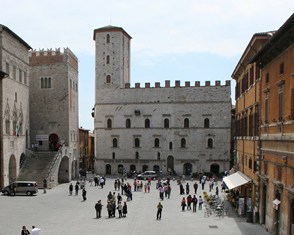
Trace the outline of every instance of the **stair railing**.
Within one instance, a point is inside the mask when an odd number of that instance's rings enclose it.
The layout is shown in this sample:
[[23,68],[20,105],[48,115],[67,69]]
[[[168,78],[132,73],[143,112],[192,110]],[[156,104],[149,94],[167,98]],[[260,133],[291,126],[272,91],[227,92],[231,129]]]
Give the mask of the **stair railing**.
[[46,178],[45,178],[50,185],[56,180],[51,180],[50,178],[52,175],[54,179],[54,172],[56,171],[56,167],[59,165],[60,161],[62,158],[63,153],[62,152],[63,148],[61,146],[56,154],[55,153],[54,159],[48,171]]

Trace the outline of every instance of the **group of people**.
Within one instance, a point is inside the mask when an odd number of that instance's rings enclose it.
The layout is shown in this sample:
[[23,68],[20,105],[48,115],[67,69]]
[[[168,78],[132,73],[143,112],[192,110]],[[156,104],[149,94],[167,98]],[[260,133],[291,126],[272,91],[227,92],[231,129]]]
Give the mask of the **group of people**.
[[27,226],[23,226],[21,231],[21,235],[30,235],[28,234],[35,235],[39,235],[39,233],[41,230],[42,229],[35,227],[33,224],[31,232],[25,227]]
[[74,187],[72,183],[70,183],[69,188],[69,195],[71,196],[73,195],[73,191],[75,187],[75,195],[78,196],[78,193],[81,188],[82,192],[83,201],[86,201],[87,197],[86,198],[87,192],[85,186],[86,183],[83,179],[81,182],[77,181]]
[[187,198],[183,197],[181,201],[182,212],[183,211],[185,211],[186,206],[188,211],[192,209],[191,206],[192,204],[193,208],[193,212],[196,212],[197,208],[197,202],[198,204],[198,209],[201,210],[202,210],[202,206],[203,202],[201,195],[197,200],[197,196],[195,194],[193,197],[190,195],[188,195]]

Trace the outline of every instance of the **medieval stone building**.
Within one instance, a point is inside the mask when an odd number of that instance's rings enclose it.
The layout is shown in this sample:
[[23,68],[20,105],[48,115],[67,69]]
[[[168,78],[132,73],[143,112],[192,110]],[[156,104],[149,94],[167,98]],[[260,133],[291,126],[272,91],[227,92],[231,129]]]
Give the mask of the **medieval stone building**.
[[177,80],[173,87],[168,80],[163,87],[157,82],[153,88],[147,82],[143,88],[137,82],[134,88],[130,88],[130,44],[131,36],[121,28],[110,26],[93,30],[96,50],[96,73],[95,77],[96,85],[95,89],[96,93],[94,112],[95,152],[95,172],[101,174],[120,174],[124,171],[143,171],[150,170],[161,171],[165,174],[172,173],[189,175],[193,173],[208,172],[219,173],[229,169],[230,149],[231,111],[230,80],[223,85],[218,80],[212,86],[208,80],[203,87],[197,80],[194,85],[187,81],[183,87]]

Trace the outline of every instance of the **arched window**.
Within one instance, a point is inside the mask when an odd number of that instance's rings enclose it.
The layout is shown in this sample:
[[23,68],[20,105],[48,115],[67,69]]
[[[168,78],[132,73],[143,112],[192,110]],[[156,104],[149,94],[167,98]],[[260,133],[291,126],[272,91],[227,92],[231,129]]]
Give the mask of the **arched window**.
[[252,159],[250,157],[249,162],[249,168],[252,169]]
[[173,149],[173,143],[171,142],[169,142],[169,149]]
[[157,138],[155,138],[154,143],[154,147],[159,147],[160,143],[159,145],[159,139]]
[[209,128],[210,126],[210,122],[208,118],[205,118],[204,121],[204,128]]
[[164,119],[164,128],[169,128],[169,119]]
[[126,119],[126,128],[131,128],[131,120],[130,119]]
[[112,128],[112,120],[111,119],[107,119],[107,128]]
[[207,144],[208,149],[209,148],[213,148],[213,139],[211,138],[209,138]]
[[135,153],[136,156],[137,161],[139,158],[139,153],[137,151],[136,154]]
[[145,119],[145,128],[150,128],[150,121],[147,117],[147,119]]
[[139,138],[135,138],[135,147],[140,147],[140,142]]
[[108,54],[106,57],[106,64],[109,64],[110,62],[110,56]]
[[110,43],[110,36],[111,35],[107,34],[106,39],[106,43]]
[[116,138],[113,138],[113,142],[112,140],[113,144],[113,147],[116,147],[114,148],[118,147],[118,142]]
[[189,120],[190,119],[186,118],[184,120],[184,128],[189,128]]
[[108,75],[106,77],[106,83],[111,83],[111,77],[112,76]]
[[186,148],[186,140],[187,139],[183,138],[181,140],[181,148]]

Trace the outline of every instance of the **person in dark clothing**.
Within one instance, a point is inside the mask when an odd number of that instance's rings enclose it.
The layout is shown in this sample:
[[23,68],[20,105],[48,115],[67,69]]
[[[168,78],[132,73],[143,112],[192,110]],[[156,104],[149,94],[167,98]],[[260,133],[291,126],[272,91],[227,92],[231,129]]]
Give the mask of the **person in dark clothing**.
[[102,208],[103,204],[102,206],[101,201],[100,199],[95,205],[96,214],[96,218],[101,218],[101,212]]
[[193,186],[194,188],[194,194],[197,194],[198,186],[197,182],[195,182]]
[[127,205],[125,201],[123,207],[122,212],[122,216],[125,217],[126,217],[127,211]]
[[87,198],[86,197],[87,192],[84,187],[82,193],[83,201],[86,201]]
[[186,186],[186,193],[188,196],[189,192],[189,183],[187,183]]
[[162,211],[163,207],[161,203],[159,202],[157,206],[157,220],[161,220]]
[[195,194],[192,200],[193,206],[193,212],[196,212],[197,204],[198,200]]
[[22,228],[21,235],[29,235],[30,234],[29,230],[27,230],[26,226],[23,226]]
[[183,195],[184,193],[184,188],[182,184],[180,184],[180,195]]
[[112,213],[113,209],[111,201],[108,201],[107,208],[108,214],[108,218],[111,218],[112,217]]
[[73,191],[73,187],[72,183],[70,183],[69,188],[69,193],[71,196]]
[[77,196],[78,195],[79,187],[78,183],[76,183],[75,188],[75,195]]

